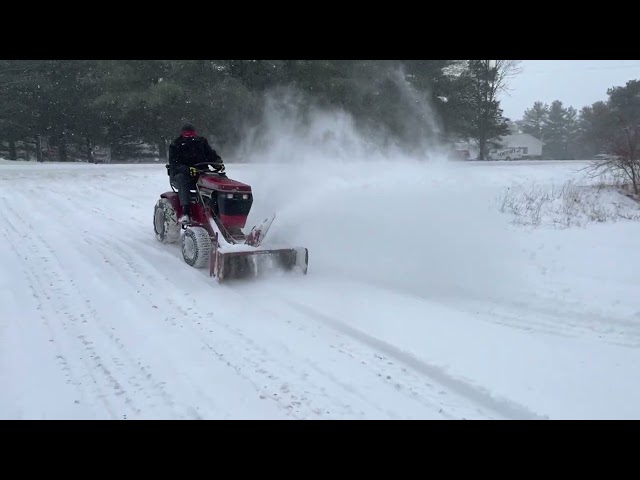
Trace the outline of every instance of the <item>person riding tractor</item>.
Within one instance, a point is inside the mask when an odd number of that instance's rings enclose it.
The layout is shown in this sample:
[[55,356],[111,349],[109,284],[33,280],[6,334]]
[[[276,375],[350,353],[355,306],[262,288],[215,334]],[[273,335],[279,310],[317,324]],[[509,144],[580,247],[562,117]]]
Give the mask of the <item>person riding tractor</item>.
[[221,157],[210,145],[206,137],[198,136],[193,124],[185,124],[181,130],[181,135],[172,142],[169,147],[169,172],[171,185],[177,189],[180,202],[183,209],[183,214],[179,220],[180,223],[190,223],[190,190],[194,185],[198,172],[192,167],[199,163],[209,163],[219,175],[225,176],[225,167]]

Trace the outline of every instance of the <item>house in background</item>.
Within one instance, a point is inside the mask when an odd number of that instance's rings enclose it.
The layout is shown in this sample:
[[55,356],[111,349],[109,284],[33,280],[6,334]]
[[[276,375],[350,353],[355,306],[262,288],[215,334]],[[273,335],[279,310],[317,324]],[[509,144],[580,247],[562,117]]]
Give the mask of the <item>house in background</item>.
[[[498,142],[502,147],[490,150],[485,157],[486,160],[521,160],[542,159],[542,153],[545,143],[530,134],[523,133],[512,128],[510,133],[500,138]],[[463,160],[477,160],[479,157],[479,148],[476,140],[468,139],[457,139],[451,141],[450,146],[452,158]]]
[[544,142],[529,134],[523,133],[514,133],[503,137],[499,140],[503,147],[489,151],[488,159],[493,160],[539,159],[541,159]]

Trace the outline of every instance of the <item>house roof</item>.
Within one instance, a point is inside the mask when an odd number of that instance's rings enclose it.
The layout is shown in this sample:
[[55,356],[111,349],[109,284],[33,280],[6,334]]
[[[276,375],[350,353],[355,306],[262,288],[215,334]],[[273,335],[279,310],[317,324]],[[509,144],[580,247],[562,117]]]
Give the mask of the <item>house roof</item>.
[[525,133],[519,133],[515,134],[507,135],[501,138],[501,142],[510,145],[517,146],[516,144],[523,141],[525,139],[529,141],[537,142],[541,145],[545,145],[542,141],[532,135]]

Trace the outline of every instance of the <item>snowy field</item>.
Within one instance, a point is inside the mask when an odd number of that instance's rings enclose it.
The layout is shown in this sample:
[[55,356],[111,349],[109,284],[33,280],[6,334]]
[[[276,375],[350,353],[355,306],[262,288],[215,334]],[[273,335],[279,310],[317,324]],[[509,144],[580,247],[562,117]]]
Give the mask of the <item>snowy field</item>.
[[638,204],[620,194],[589,189],[580,171],[586,162],[413,162],[399,161],[226,165],[229,177],[252,184],[256,198],[248,227],[275,211],[277,216],[266,241],[306,246],[311,254],[307,277],[275,277],[242,284],[217,285],[206,272],[186,266],[177,245],[160,245],[153,235],[152,214],[158,194],[170,189],[164,165],[44,164],[0,161],[0,419],[30,419],[640,419],[640,228]]

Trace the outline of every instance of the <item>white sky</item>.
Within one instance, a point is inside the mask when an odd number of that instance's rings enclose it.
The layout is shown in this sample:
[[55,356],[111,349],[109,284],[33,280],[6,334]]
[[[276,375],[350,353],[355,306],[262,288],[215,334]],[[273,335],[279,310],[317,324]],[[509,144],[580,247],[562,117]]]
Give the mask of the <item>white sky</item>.
[[565,106],[572,106],[579,111],[582,107],[607,98],[607,89],[614,86],[622,86],[629,80],[640,79],[640,60],[523,60],[520,65],[522,72],[509,81],[510,95],[503,94],[500,98],[504,116],[513,120],[521,119],[525,110],[531,107],[536,100],[550,104],[555,100],[561,100]]

